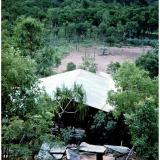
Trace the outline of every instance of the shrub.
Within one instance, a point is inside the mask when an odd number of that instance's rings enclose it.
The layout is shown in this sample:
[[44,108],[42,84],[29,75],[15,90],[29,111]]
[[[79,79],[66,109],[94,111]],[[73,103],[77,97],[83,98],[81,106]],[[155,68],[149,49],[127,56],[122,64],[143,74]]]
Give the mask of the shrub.
[[97,69],[97,64],[95,62],[95,58],[94,57],[85,55],[86,56],[82,57],[82,61],[83,61],[80,67],[80,68],[91,72],[96,73]]
[[71,71],[75,69],[76,69],[76,65],[72,62],[69,62],[67,65],[67,71]]
[[118,62],[111,62],[107,67],[107,73],[112,74],[116,73],[116,72],[120,66],[120,63]]
[[61,129],[61,135],[62,139],[66,144],[74,140],[75,142],[75,139],[77,143],[78,142],[82,141],[85,137],[86,136],[84,130],[78,129],[73,128],[75,127],[70,128],[72,127],[69,127]]
[[67,144],[71,139],[71,134],[73,131],[74,130],[70,127],[69,127],[65,129],[61,129],[61,134],[63,141]]

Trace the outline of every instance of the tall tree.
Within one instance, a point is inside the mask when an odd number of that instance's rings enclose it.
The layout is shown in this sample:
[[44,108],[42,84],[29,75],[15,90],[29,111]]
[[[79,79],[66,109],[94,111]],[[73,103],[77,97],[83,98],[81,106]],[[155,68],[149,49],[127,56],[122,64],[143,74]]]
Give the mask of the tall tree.
[[55,50],[52,48],[44,47],[43,49],[36,51],[36,54],[35,59],[37,63],[37,70],[36,74],[42,76],[48,76],[52,74],[53,73],[52,69],[54,62]]
[[126,121],[126,123],[129,127],[132,137],[132,143],[135,147],[136,151],[137,154],[147,160],[154,159],[152,160],[157,160],[158,158],[158,106],[155,106],[155,104],[153,100],[152,99],[148,99],[144,102],[140,102],[137,106],[139,109],[135,112],[131,114],[127,114],[125,115]]
[[42,40],[43,26],[40,22],[35,19],[34,19],[30,17],[24,18],[26,17],[21,17],[19,21],[18,19],[15,29],[15,40],[18,48],[19,48],[23,51],[23,55],[30,55],[33,59],[34,55],[34,52],[38,49],[40,48]]
[[148,75],[148,72],[140,69],[133,64],[129,63],[123,63],[118,70],[114,75],[114,78],[118,88],[116,92],[111,92],[109,96],[109,102],[115,106],[114,115],[118,117],[123,114],[125,118],[126,123],[129,128],[132,140],[132,145],[134,145],[138,155],[142,157],[147,160],[152,159],[156,160],[158,156],[158,152],[157,148],[158,142],[158,121],[157,117],[158,115],[157,111],[158,107],[158,83],[157,79],[152,80]]
[[[22,57],[20,51],[11,47],[10,47],[2,51],[2,146],[3,152],[6,156],[24,157],[22,158],[29,157],[31,154],[34,158],[34,155],[38,150],[42,142],[46,139],[53,138],[50,131],[50,126],[52,123],[52,119],[54,115],[53,113],[54,109],[52,108],[53,104],[49,97],[41,92],[36,85],[37,81],[37,76],[36,78],[35,73],[36,69],[34,61],[30,59],[32,58],[26,57]],[[11,158],[13,157],[6,157]]]
[[109,99],[110,103],[115,106],[115,114],[117,113],[118,115],[122,113],[129,113],[133,112],[137,109],[136,104],[140,102],[140,101],[150,97],[154,97],[155,101],[156,104],[158,101],[157,96],[158,98],[158,93],[157,89],[158,85],[157,80],[153,80],[149,77],[147,72],[143,70],[140,69],[133,64],[127,62],[121,65],[121,66],[115,74],[114,77],[118,90],[117,92],[110,92]]
[[19,50],[17,50],[11,46],[10,47],[3,50],[2,51],[2,101],[3,111],[2,116],[4,112],[6,114],[9,116],[14,114],[16,115],[19,111],[22,112],[24,111],[20,108],[14,109],[13,110],[12,112],[12,102],[14,97],[18,96],[24,99],[26,91],[31,89],[36,81],[35,70],[36,72],[36,65],[34,61],[33,61],[28,57],[24,58],[19,55],[21,54]]

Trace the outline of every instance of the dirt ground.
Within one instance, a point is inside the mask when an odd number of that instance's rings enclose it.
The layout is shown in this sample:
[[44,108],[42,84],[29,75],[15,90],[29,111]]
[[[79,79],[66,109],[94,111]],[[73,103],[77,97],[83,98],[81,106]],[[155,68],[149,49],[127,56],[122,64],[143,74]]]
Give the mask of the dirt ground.
[[[80,158],[80,160],[96,160],[96,155],[81,155]],[[107,155],[109,156],[103,156],[103,160],[115,160],[115,158],[111,155]]]
[[136,58],[145,53],[151,49],[152,48],[148,46],[142,47],[120,47],[122,48],[114,47],[108,47],[108,49],[107,53],[110,53],[107,55],[102,55],[102,51],[100,46],[94,46],[90,47],[79,47],[77,50],[75,49],[68,54],[63,60],[62,58],[61,64],[59,67],[54,69],[57,73],[60,73],[66,70],[67,63],[72,62],[75,64],[76,64],[77,68],[79,68],[79,66],[82,62],[82,58],[85,54],[88,55],[88,54],[95,57],[95,63],[96,63],[98,67],[98,71],[102,71],[105,72],[108,64],[109,64],[112,62],[117,62],[121,63],[125,61],[135,61]]
[[[84,155],[80,155],[80,160],[96,160],[96,155],[92,155],[82,154]],[[107,154],[109,155],[104,155],[103,158],[103,160],[115,160],[115,156],[114,158],[112,154]],[[127,158],[123,156],[118,158],[116,159],[118,160],[124,160]],[[140,160],[140,159],[135,157],[133,158],[131,159],[133,160]]]

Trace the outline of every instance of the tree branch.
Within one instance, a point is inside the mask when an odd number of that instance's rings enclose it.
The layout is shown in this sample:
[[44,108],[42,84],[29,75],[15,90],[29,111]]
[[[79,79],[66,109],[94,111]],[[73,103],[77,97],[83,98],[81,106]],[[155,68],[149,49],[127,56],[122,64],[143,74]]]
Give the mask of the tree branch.
[[64,111],[64,113],[77,113],[79,111],[77,110],[73,112]]
[[24,133],[19,143],[20,144],[21,144],[25,136],[25,135]]
[[55,101],[59,104],[59,108],[60,107],[63,112],[64,110],[61,105],[59,101],[57,100]]
[[71,98],[70,101],[69,101],[64,109],[64,112],[72,101],[73,99],[73,98]]

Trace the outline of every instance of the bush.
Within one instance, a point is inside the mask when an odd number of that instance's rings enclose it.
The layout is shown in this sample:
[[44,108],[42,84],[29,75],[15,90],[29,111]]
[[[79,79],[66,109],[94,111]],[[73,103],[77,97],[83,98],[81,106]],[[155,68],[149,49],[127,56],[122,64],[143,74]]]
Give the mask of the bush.
[[68,128],[61,129],[61,136],[63,140],[66,144],[72,141],[74,141],[78,142],[82,141],[85,137],[86,136],[84,131],[80,129],[75,129],[74,127],[70,128],[72,127],[66,127]]
[[71,139],[71,134],[73,131],[74,130],[70,127],[69,127],[65,129],[61,129],[61,134],[63,141],[67,144]]
[[127,43],[133,45],[138,45],[136,46],[142,45],[142,44],[139,39],[135,38],[133,39],[129,38],[131,39],[127,39]]
[[91,56],[86,56],[86,54],[83,58],[82,56],[82,61],[83,61],[80,67],[80,68],[91,72],[96,73],[97,69],[97,64],[95,62],[95,58]]
[[120,63],[118,62],[111,62],[107,67],[107,73],[112,74],[116,73],[116,72],[120,66]]
[[71,71],[75,69],[76,69],[76,65],[72,62],[69,62],[67,65],[67,71]]

